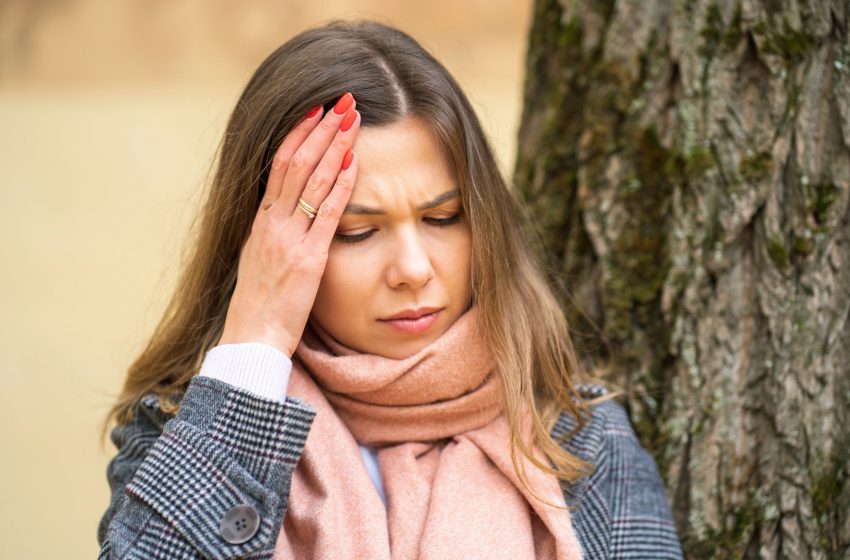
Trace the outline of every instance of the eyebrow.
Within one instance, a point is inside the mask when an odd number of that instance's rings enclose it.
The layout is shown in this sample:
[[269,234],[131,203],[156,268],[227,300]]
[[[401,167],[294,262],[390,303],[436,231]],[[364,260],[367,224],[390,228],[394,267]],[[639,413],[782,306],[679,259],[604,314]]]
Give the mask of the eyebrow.
[[[387,213],[381,209],[351,203],[353,204],[347,204],[343,212],[344,214],[367,215],[384,215]],[[447,201],[460,196],[458,188],[441,194],[431,201],[424,203],[417,207],[418,211],[434,208]]]

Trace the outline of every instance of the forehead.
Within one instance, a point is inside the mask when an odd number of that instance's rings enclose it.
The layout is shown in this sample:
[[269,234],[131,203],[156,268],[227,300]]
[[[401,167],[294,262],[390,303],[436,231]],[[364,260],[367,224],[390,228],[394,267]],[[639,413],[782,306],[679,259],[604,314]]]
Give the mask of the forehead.
[[392,208],[398,206],[415,206],[433,199],[446,191],[457,188],[455,176],[441,149],[436,137],[428,125],[420,118],[408,118],[385,126],[360,128],[353,147],[359,160],[357,177],[349,203],[372,206]]

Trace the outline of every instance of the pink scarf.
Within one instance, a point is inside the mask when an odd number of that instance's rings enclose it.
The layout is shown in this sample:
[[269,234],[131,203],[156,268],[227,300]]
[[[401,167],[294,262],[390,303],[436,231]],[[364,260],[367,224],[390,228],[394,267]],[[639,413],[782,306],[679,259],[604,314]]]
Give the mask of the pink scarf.
[[[459,318],[442,336],[409,358],[398,360],[357,352],[339,343],[311,321],[297,349],[287,393],[310,404],[317,412],[293,477],[288,507],[273,559],[353,559],[386,560],[476,558],[523,560],[540,559],[579,560],[582,554],[567,511],[542,504],[522,487],[511,462],[508,425],[502,411],[502,391],[492,357],[479,330],[475,306]],[[526,462],[527,481],[544,500],[564,507],[564,498],[556,477],[540,471],[518,452],[518,460]],[[386,509],[369,476],[357,445],[379,446],[377,456],[387,500]],[[530,422],[525,422],[524,441],[531,442]],[[535,448],[537,458],[549,465],[545,455]]]

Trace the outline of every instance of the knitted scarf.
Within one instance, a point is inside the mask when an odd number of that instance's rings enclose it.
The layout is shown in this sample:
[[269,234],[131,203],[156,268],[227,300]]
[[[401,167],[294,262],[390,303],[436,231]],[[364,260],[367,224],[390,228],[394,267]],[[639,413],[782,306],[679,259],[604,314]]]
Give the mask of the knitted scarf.
[[[469,558],[524,560],[538,559],[579,560],[582,554],[567,510],[544,505],[525,490],[516,474],[510,457],[508,424],[504,415],[501,384],[494,370],[494,362],[480,330],[474,305],[437,339],[407,359],[395,359],[360,353],[339,343],[320,327],[309,322],[295,355],[287,393],[310,404],[317,412],[292,480],[288,507],[273,559],[352,559],[391,560]],[[565,507],[563,494],[555,476],[542,472],[517,452],[534,492],[548,502]],[[387,500],[385,508],[359,453],[358,443],[378,447],[377,457]],[[531,424],[527,420],[523,428],[526,443],[531,441]],[[535,448],[536,457],[548,465],[547,457]]]

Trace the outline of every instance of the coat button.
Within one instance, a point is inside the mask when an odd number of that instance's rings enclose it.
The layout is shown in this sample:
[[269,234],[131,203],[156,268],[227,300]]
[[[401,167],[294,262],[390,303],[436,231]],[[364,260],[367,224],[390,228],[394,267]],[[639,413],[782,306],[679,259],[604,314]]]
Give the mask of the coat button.
[[219,530],[220,534],[224,540],[231,544],[240,544],[249,540],[257,533],[260,523],[260,517],[258,513],[252,506],[245,504],[240,504],[230,509],[224,516],[220,522]]

